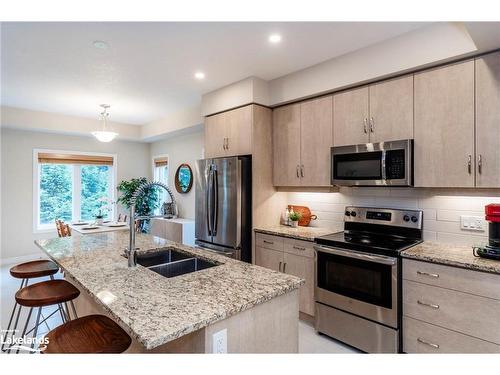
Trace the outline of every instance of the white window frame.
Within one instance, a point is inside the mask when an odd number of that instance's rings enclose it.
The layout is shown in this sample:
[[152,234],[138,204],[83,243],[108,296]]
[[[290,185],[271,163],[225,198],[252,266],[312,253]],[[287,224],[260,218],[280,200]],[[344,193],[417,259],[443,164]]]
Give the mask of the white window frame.
[[[110,173],[110,180],[111,199],[116,203],[117,195],[117,191],[116,187],[117,179],[117,154],[63,150],[41,149],[33,149],[33,233],[47,233],[55,231],[55,223],[45,224],[39,224],[40,214],[39,210],[40,204],[40,175],[41,169],[38,160],[38,153],[49,153],[94,156],[113,157],[112,173]],[[73,194],[72,206],[72,217],[80,217],[81,190],[80,189],[80,194]],[[72,172],[72,179],[73,193],[75,192],[75,186],[80,186],[81,189],[81,180],[80,165],[74,165]],[[116,218],[116,205],[113,205],[113,210],[110,212],[112,221]]]
[[[151,160],[152,164],[152,180],[156,182],[155,174],[155,170],[156,168],[155,163],[155,159],[162,158],[167,158],[168,173],[167,178],[167,186],[170,187],[170,159],[168,154],[157,154],[159,155],[154,155]],[[155,210],[155,214],[160,214],[161,207]],[[166,197],[166,192],[164,191],[163,190],[161,194],[165,197]]]

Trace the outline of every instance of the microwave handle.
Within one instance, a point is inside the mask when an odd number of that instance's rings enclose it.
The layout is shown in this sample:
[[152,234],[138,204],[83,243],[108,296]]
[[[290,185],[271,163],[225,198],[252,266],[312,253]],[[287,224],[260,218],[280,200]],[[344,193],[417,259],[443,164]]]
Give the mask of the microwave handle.
[[368,261],[381,264],[389,265],[393,266],[397,263],[397,259],[391,257],[383,256],[368,254],[361,253],[353,251],[345,251],[340,249],[322,246],[315,245],[314,247],[316,251],[321,252],[357,259]]
[[382,176],[382,180],[386,180],[387,179],[386,162],[386,151],[384,150],[382,151],[381,162]]

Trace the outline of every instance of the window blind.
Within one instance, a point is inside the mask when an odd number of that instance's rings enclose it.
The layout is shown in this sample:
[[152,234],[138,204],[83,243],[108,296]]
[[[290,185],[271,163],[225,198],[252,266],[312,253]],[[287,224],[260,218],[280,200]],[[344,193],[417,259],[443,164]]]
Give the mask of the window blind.
[[85,155],[67,154],[45,153],[38,153],[38,162],[46,164],[74,164],[97,165],[113,165],[113,157],[103,156]]
[[166,157],[159,157],[161,158],[156,158],[154,159],[154,163],[155,167],[159,167],[168,165],[168,158]]

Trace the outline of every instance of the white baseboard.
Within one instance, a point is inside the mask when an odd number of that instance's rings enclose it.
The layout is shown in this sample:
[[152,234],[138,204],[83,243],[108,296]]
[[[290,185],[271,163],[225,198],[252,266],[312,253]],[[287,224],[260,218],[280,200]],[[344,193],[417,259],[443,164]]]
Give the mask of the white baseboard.
[[48,257],[44,254],[40,252],[32,254],[23,256],[5,258],[1,258],[0,261],[0,265],[7,265],[16,264],[29,261],[40,259],[48,259]]

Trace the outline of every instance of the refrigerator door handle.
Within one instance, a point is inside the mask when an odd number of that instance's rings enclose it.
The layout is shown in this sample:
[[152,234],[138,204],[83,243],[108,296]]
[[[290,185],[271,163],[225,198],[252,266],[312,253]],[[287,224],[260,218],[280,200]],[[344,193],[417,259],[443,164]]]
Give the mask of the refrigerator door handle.
[[211,216],[212,216],[211,209],[211,189],[212,173],[212,169],[210,165],[208,168],[208,175],[206,189],[206,203],[207,223],[207,227],[208,235],[212,237],[212,233]]
[[219,206],[218,191],[218,175],[217,170],[218,169],[214,168],[213,175],[213,184],[212,186],[214,190],[214,203],[215,203],[213,208],[214,212],[214,221],[213,219],[214,224],[212,232],[213,232],[213,236],[216,236],[217,234],[218,211]]

